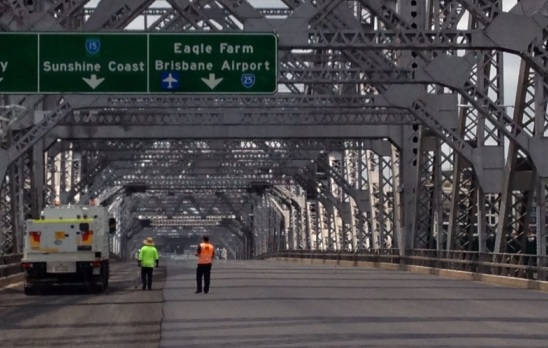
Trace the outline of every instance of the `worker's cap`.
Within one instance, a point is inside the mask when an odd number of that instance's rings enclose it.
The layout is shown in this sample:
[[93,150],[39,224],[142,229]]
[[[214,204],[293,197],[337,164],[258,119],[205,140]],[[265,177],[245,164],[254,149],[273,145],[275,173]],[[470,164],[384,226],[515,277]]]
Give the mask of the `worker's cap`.
[[147,238],[143,241],[144,246],[145,245],[154,245],[154,242],[152,238],[151,237],[149,237]]

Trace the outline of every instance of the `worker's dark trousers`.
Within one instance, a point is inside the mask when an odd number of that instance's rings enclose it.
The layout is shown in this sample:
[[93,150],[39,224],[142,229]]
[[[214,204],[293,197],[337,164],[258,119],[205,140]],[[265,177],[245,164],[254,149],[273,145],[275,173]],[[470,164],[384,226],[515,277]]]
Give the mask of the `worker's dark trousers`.
[[141,271],[142,287],[144,289],[146,288],[151,289],[153,272],[153,267],[141,267]]
[[200,292],[202,291],[202,276],[203,278],[203,286],[204,284],[203,291],[206,293],[208,293],[210,285],[210,276],[211,272],[212,264],[198,264],[197,269],[196,275],[197,285],[197,291]]

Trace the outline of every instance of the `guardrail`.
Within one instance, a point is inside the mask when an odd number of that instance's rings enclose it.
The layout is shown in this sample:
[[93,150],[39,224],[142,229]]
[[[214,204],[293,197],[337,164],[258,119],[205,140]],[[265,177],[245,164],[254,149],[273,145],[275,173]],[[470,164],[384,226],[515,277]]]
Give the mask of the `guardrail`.
[[535,255],[502,253],[484,253],[465,251],[442,251],[427,249],[420,249],[408,250],[405,256],[401,256],[398,249],[380,249],[378,250],[351,252],[308,250],[289,250],[273,252],[263,254],[257,257],[263,259],[275,257],[317,260],[330,260],[338,262],[344,261],[356,264],[363,262],[397,264],[401,266],[418,266],[474,273],[532,280],[548,281],[548,257]]
[[6,278],[15,275],[22,273],[21,262],[22,254],[11,254],[9,255],[4,255],[0,256],[0,279]]
[[[398,249],[380,249],[376,250],[352,252],[309,250],[289,250],[266,253],[256,257],[262,259],[276,257],[295,258],[315,260],[330,260],[338,262],[345,261],[357,264],[361,262],[396,264],[402,266],[417,266],[458,271],[523,279],[543,281],[548,281],[548,256],[504,253],[483,253],[464,251],[442,251],[427,249],[420,249],[408,250],[405,256],[401,256]],[[22,274],[21,263],[22,254],[0,255],[0,279],[15,275]]]
[[0,278],[8,277],[22,272],[21,263],[22,254],[13,254],[7,255],[0,256]]

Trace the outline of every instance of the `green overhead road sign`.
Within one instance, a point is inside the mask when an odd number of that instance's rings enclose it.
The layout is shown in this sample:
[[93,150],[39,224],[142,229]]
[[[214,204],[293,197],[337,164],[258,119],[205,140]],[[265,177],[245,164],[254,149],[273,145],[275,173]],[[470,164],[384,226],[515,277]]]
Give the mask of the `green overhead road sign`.
[[277,88],[277,37],[272,34],[199,34],[165,35],[149,35],[149,48],[150,92],[159,92],[174,91],[207,93],[205,92],[242,93],[251,92],[274,93]]
[[120,93],[247,93],[256,94],[275,93],[277,89],[277,37],[270,33],[191,33],[174,34],[109,33],[0,33],[0,45],[11,49],[0,51],[0,93],[38,93],[42,94],[73,93],[93,93],[97,94]]
[[0,34],[0,93],[8,92],[14,94],[24,93],[23,94],[38,92],[38,77],[36,71],[38,59],[38,54],[37,35],[33,34]]
[[147,35],[117,34],[102,34],[98,35],[86,34],[58,34],[52,35],[40,34],[40,51],[39,81],[40,93],[53,93],[60,92],[67,93],[76,92],[80,93],[93,92],[98,93],[115,92],[124,93],[147,92]]

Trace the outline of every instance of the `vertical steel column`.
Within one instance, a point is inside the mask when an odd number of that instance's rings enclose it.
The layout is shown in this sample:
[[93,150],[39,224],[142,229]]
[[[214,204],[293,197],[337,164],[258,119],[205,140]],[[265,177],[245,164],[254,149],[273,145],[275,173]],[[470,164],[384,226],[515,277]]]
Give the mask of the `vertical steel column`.
[[421,145],[418,155],[419,171],[420,169],[417,199],[417,220],[414,248],[423,249],[432,249],[437,247],[436,239],[440,239],[441,235],[435,235],[439,230],[440,225],[439,222],[441,213],[439,203],[441,201],[440,194],[440,184],[437,173],[441,170],[439,150],[440,144],[437,138],[430,136],[422,136],[420,140]]
[[17,253],[22,252],[23,245],[22,240],[24,231],[25,221],[27,217],[28,209],[25,198],[26,193],[30,188],[26,181],[25,171],[26,163],[29,159],[29,154],[25,152],[25,154],[15,161],[14,161],[10,167],[10,180],[12,203],[13,235],[11,239],[11,246],[5,246],[13,253]]
[[13,228],[13,219],[12,208],[13,200],[11,197],[11,187],[10,183],[11,179],[9,177],[11,170],[8,169],[4,178],[0,183],[0,251],[0,255],[10,254],[12,250],[14,233]]
[[547,203],[548,187],[545,178],[538,178],[537,189],[537,229],[536,233],[537,247],[537,255],[542,256],[546,256],[547,254],[548,235],[546,229],[547,220],[546,217],[547,207]]
[[487,201],[484,193],[482,189],[478,187],[477,194],[477,200],[476,198],[477,206],[477,221],[476,219],[478,237],[477,238],[477,251],[484,253],[488,251],[487,246],[487,238],[488,234],[487,223],[486,204],[481,204]]
[[38,218],[44,206],[44,201],[46,192],[45,185],[45,169],[43,142],[39,141],[34,146],[32,150],[32,157],[31,180],[31,204],[30,215],[34,218]]
[[[529,223],[532,210],[532,202],[530,198],[535,192],[535,170],[532,163],[513,141],[509,142],[504,181],[504,189],[501,198],[500,220],[496,230],[495,251],[503,252],[507,249],[506,244],[516,239],[521,241],[520,245],[523,251],[526,235],[529,230]],[[517,88],[513,121],[518,125],[531,131],[535,134],[544,130],[536,128],[541,124],[535,124],[535,120],[541,123],[545,122],[539,119],[544,117],[543,113],[536,115],[536,104],[537,98],[535,94],[538,81],[543,86],[543,79],[536,80],[536,74],[523,60],[520,67],[518,88]]]
[[59,174],[57,156],[53,155],[47,157],[47,162],[48,176],[46,180],[48,186],[51,190],[51,199],[50,203],[52,203],[56,200],[60,200],[59,183]]
[[298,188],[298,186],[294,185],[296,192],[302,194],[297,196],[298,202],[296,206],[293,206],[296,208],[295,213],[295,220],[296,232],[298,247],[302,249],[312,249],[311,234],[309,228],[307,208],[306,201],[304,194]]
[[[360,214],[356,200],[344,190],[343,193],[343,201],[346,205],[348,212],[344,212],[345,215],[348,214],[346,225],[347,225],[346,236],[344,236],[345,249],[349,251],[355,251],[359,249],[359,226],[357,222],[356,216]],[[358,193],[357,185],[358,171],[357,167],[359,162],[357,157],[359,150],[357,149],[348,149],[342,152],[342,172],[343,178],[347,181],[349,186]]]
[[[82,154],[73,150],[72,153],[72,157],[70,177],[70,181],[69,185],[70,185],[69,193],[73,192],[75,187],[79,184],[82,179],[81,172]],[[74,198],[69,194],[68,199],[70,203]],[[87,202],[83,202],[81,203],[87,204]],[[76,198],[79,198],[77,193]]]
[[321,236],[318,230],[318,219],[317,204],[317,200],[313,199],[306,199],[306,209],[307,231],[308,231],[307,235],[309,236],[311,249],[314,250],[322,250],[322,243]]
[[372,233],[373,229],[372,204],[373,201],[371,192],[369,186],[370,179],[368,168],[368,160],[367,155],[369,151],[364,148],[360,148],[358,155],[358,160],[357,187],[364,199],[365,211],[361,211],[360,215],[356,217],[359,228],[359,249],[366,250],[370,249],[372,245]]
[[287,239],[287,249],[292,250],[298,250],[300,245],[299,244],[299,237],[298,239],[299,234],[297,230],[297,215],[296,208],[292,204],[288,204],[287,207],[288,213],[287,211],[286,226],[285,224]]
[[68,204],[68,193],[70,190],[71,171],[72,151],[62,151],[60,154],[59,164],[60,170],[60,183],[59,188],[60,196],[60,200],[62,204]]
[[[344,198],[343,194],[344,190],[337,182],[332,175],[333,172],[337,173],[339,178],[345,178],[342,176],[341,159],[341,154],[338,152],[331,152],[327,155],[326,164],[329,169],[327,176],[328,190],[331,195],[339,202],[339,206],[343,207]],[[330,210],[332,220],[330,226],[332,226],[330,241],[333,245],[332,248],[335,250],[346,250],[346,237],[345,228],[346,224],[344,211],[342,211],[334,206]]]
[[320,250],[328,250],[329,246],[329,228],[327,218],[328,218],[325,207],[322,203],[320,199],[316,198],[315,202],[316,216],[316,221],[317,237],[319,240],[319,246]]
[[402,184],[401,162],[400,153],[396,146],[391,145],[392,168],[393,176],[394,176],[393,181],[394,188],[393,195],[393,207],[394,211],[393,218],[393,223],[394,233],[391,248],[398,247],[399,243],[403,238],[402,236],[403,232],[402,228],[403,214],[402,202],[403,182]]
[[369,189],[371,200],[371,209],[372,233],[372,240],[371,249],[380,249],[380,240],[383,233],[383,228],[379,218],[384,208],[382,205],[384,204],[381,192],[383,183],[382,176],[380,172],[380,168],[376,154],[372,150],[367,150],[367,168],[369,180]]
[[[410,149],[406,148],[402,149],[402,167],[405,174],[404,191],[403,190],[404,203],[403,208],[405,220],[405,232],[403,235],[404,239],[399,243],[400,247],[400,254],[405,254],[405,250],[421,246],[415,244],[420,240],[421,234],[425,232],[418,230],[419,226],[418,221],[413,221],[419,217],[417,205],[419,198],[419,173],[423,170],[419,152],[421,145],[421,136],[425,129],[417,126],[411,133],[408,129],[404,131],[405,142],[400,144],[411,144]],[[398,12],[404,20],[406,27],[418,30],[423,30],[427,28],[426,0],[409,1],[401,0],[397,0],[397,6]],[[399,64],[414,69],[422,67],[426,64],[422,56],[415,51],[403,51],[398,58]]]

